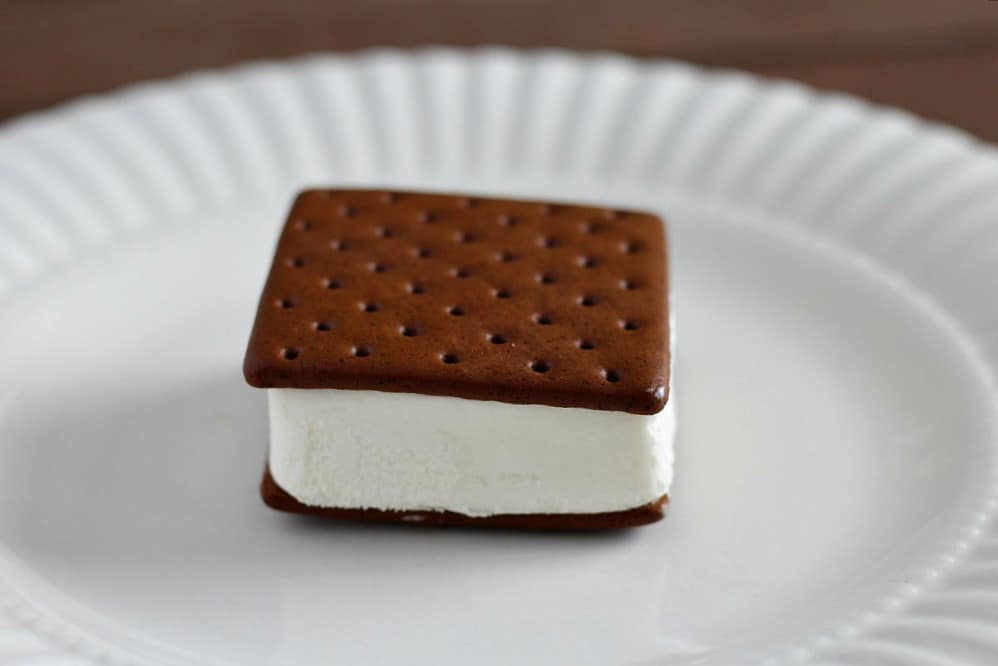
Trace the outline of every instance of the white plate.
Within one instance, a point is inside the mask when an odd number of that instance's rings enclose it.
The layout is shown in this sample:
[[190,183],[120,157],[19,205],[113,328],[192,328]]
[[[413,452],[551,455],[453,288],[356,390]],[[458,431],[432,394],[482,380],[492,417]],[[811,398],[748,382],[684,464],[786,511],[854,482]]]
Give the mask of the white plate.
[[[998,660],[998,561],[995,367],[998,363],[998,157],[966,136],[847,98],[814,95],[798,86],[662,63],[640,65],[618,58],[486,51],[323,57],[146,85],[15,122],[0,130],[0,441],[1,655],[7,663],[292,664],[992,664]],[[674,504],[666,522],[621,534],[565,535],[439,531],[325,523],[271,512],[256,497],[266,444],[264,395],[243,385],[239,364],[278,224],[293,192],[304,185],[348,183],[525,195],[657,209],[669,218],[674,235],[680,430]]]

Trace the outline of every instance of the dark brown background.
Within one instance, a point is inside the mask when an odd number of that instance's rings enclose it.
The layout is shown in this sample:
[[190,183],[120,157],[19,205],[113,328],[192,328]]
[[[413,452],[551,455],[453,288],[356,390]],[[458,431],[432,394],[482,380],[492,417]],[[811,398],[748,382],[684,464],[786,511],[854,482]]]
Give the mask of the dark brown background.
[[131,0],[0,0],[0,118],[44,107],[79,94],[106,90],[128,82],[254,59],[285,56],[320,50],[353,50],[371,46],[463,45],[503,44],[518,47],[557,46],[583,50],[615,50],[643,57],[669,56],[714,66],[743,68],[772,76],[793,78],[824,88],[850,92],[876,101],[906,107],[932,119],[952,123],[990,141],[998,141],[998,2],[987,0],[683,0],[622,0],[617,2],[574,0],[361,0],[342,2],[314,0],[176,0],[157,2]]

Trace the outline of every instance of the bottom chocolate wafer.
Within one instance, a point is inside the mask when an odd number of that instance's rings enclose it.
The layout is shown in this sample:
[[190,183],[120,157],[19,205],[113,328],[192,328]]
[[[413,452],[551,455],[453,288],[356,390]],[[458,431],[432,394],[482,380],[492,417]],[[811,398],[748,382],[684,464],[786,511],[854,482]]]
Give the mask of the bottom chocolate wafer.
[[397,522],[438,526],[571,531],[607,530],[640,526],[659,521],[664,517],[669,501],[668,495],[663,495],[656,501],[628,510],[594,513],[534,514],[500,514],[485,516],[472,516],[449,511],[398,511],[369,509],[322,507],[303,504],[278,485],[267,467],[261,485],[261,492],[264,502],[272,508],[291,513],[309,514],[344,520],[375,522]]

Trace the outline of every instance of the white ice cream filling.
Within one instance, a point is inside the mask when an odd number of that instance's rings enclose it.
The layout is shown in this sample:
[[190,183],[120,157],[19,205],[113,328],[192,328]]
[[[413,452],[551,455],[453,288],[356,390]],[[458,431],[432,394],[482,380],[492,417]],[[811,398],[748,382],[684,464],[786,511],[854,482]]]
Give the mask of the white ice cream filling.
[[537,513],[596,513],[630,509],[657,500],[668,491],[672,479],[674,418],[673,400],[658,414],[644,415],[588,409],[516,404],[439,396],[357,390],[283,389],[268,390],[270,421],[270,471],[277,484],[302,503],[313,506],[397,510],[446,510],[473,516]]

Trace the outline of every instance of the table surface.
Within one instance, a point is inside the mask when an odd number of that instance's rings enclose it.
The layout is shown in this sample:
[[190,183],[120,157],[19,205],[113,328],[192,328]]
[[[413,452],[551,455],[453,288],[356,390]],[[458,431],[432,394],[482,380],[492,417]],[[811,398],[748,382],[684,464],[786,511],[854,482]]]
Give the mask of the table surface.
[[235,0],[153,2],[149,0],[5,0],[0,7],[0,53],[4,73],[0,90],[0,120],[80,95],[112,89],[130,82],[255,59],[282,57],[318,51],[350,51],[374,46],[497,45],[617,51],[641,57],[674,57],[714,67],[736,67],[775,77],[796,79],[821,88],[852,93],[877,102],[903,107],[926,117],[958,126],[987,141],[998,142],[998,1],[965,0],[956,4],[939,0],[871,0],[847,3],[836,0],[749,0],[733,3],[710,0],[620,0],[616,2],[576,0],[357,0],[352,2]]

